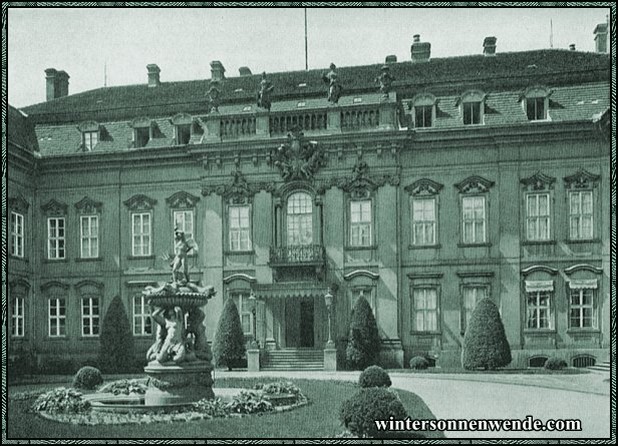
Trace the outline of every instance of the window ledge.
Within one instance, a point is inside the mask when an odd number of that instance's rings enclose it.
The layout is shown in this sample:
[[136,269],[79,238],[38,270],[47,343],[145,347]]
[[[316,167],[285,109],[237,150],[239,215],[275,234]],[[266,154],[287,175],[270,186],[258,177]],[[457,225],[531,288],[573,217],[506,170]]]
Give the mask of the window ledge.
[[44,258],[43,261],[43,263],[68,263],[69,261],[69,259],[68,258],[64,258],[54,259]]
[[65,341],[69,339],[68,335],[54,336],[47,335],[45,339],[47,341],[57,342],[61,341]]
[[224,255],[254,255],[256,251],[252,250],[248,250],[238,251],[226,250],[228,251],[224,251]]
[[80,335],[79,338],[80,341],[98,341],[100,337],[100,335]]
[[596,243],[600,243],[600,239],[596,238],[591,238],[593,239],[568,239],[567,238],[566,243],[573,244],[577,244]]
[[458,242],[458,247],[463,248],[467,248],[472,247],[470,248],[481,247],[490,247],[493,245],[489,242],[479,243],[466,243],[460,242],[459,244]]
[[27,257],[14,255],[15,254],[9,254],[9,258],[13,260],[23,261],[24,262],[29,263],[29,259]]
[[554,335],[557,333],[556,329],[524,329],[524,332],[523,330],[524,335],[539,336],[550,335]]
[[525,246],[534,245],[554,245],[557,243],[556,240],[525,240],[521,242],[521,245]]
[[148,339],[152,338],[153,335],[151,334],[135,334],[134,332],[133,336],[139,339]]
[[413,331],[415,330],[411,331],[410,332],[411,335],[420,336],[440,336],[443,334],[439,331]]
[[429,249],[439,249],[443,246],[440,244],[436,244],[420,245],[416,245],[410,244],[408,247],[409,250]]
[[98,261],[103,261],[103,258],[101,257],[86,258],[78,257],[79,258],[75,258],[75,262],[82,262],[95,261],[100,262]]
[[567,329],[566,333],[570,335],[576,335],[574,336],[580,335],[582,336],[596,334],[600,334],[600,329],[596,328],[584,328],[580,329],[576,328],[570,328],[568,329]]
[[152,255],[142,256],[132,256],[132,255],[127,257],[128,260],[144,260],[155,259],[156,257],[153,253]]
[[377,249],[377,245],[359,246],[353,246],[347,245],[345,248],[345,250],[350,251],[360,251],[364,250],[366,251],[373,250]]

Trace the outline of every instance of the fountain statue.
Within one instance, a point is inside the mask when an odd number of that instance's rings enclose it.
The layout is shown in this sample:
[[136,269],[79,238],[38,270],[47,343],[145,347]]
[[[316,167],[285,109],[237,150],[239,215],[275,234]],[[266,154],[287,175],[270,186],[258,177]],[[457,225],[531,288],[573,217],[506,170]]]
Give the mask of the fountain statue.
[[157,325],[156,340],[147,352],[148,365],[143,369],[150,379],[144,402],[146,406],[160,406],[190,403],[205,398],[214,399],[212,387],[212,354],[206,339],[205,328],[203,324],[205,316],[201,308],[217,293],[212,286],[200,287],[190,282],[188,269],[187,256],[192,250],[197,253],[197,246],[193,240],[186,240],[183,232],[175,228],[175,257],[171,260],[167,255],[163,258],[168,260],[172,269],[172,281],[146,287],[142,293],[146,298],[151,309],[151,318]]

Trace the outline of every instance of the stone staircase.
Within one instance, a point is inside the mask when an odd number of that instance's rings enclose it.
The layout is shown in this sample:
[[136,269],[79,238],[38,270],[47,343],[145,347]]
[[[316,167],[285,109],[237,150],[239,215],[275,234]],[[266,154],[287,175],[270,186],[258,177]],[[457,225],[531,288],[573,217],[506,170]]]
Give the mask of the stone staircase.
[[611,365],[609,361],[605,361],[594,365],[592,366],[587,367],[587,369],[593,371],[593,372],[604,373],[610,374]]
[[300,348],[298,349],[291,349],[269,350],[263,352],[263,357],[260,366],[261,370],[324,370],[324,357],[323,350],[317,349]]

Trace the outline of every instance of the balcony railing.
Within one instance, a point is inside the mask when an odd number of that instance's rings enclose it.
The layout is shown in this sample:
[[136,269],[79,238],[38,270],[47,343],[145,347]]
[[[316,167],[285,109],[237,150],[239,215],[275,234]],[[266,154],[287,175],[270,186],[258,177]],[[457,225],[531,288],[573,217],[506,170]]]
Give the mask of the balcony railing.
[[285,246],[271,247],[270,252],[270,266],[284,266],[307,265],[317,265],[325,263],[325,248],[321,245],[299,245],[297,246]]
[[326,130],[327,126],[327,113],[324,111],[316,111],[314,112],[308,112],[293,114],[274,116],[270,117],[270,129],[271,135],[284,135],[294,127],[298,127],[303,131]]
[[256,121],[255,117],[231,117],[227,118],[221,119],[220,124],[220,129],[221,139],[227,140],[228,139],[235,139],[256,134]]
[[344,131],[352,131],[356,130],[377,128],[379,125],[379,110],[377,107],[372,109],[351,110],[341,111],[341,129]]

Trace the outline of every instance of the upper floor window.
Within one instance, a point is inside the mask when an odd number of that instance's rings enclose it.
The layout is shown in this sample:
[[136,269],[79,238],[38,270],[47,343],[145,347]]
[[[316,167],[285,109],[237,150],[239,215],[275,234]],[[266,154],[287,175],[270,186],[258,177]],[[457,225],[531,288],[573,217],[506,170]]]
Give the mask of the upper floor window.
[[152,138],[153,134],[153,124],[151,120],[147,118],[135,118],[130,124],[133,129],[133,146],[137,148],[145,147]]
[[11,212],[10,217],[10,242],[11,240],[10,251],[11,255],[22,258],[24,257],[24,218],[23,214],[16,212]]
[[99,255],[99,223],[97,215],[80,216],[80,232],[81,258],[97,258]]
[[287,204],[287,246],[304,245],[309,245],[313,243],[313,205],[311,196],[304,192],[297,192],[289,196]]
[[463,94],[459,99],[459,103],[462,119],[464,125],[474,125],[483,124],[484,120],[484,110],[485,94],[479,91],[470,91]]
[[549,119],[548,109],[549,105],[549,98],[551,91],[544,87],[537,86],[527,88],[522,95],[522,106],[529,121],[541,121]]
[[193,119],[190,115],[183,113],[179,113],[172,118],[171,122],[174,127],[174,137],[176,145],[185,145],[190,142]]
[[593,238],[593,191],[588,190],[584,191],[569,191],[569,238],[573,240],[584,240]]
[[462,244],[482,244],[487,243],[488,237],[488,202],[489,190],[495,183],[479,176],[472,176],[455,185],[462,195],[461,200],[461,211],[462,221],[461,225],[462,239]]
[[527,234],[527,239],[535,241],[544,241],[550,239],[550,195],[547,191],[543,193],[533,193],[527,194],[526,199],[527,203],[526,210]]
[[148,212],[143,212],[141,213],[134,213],[131,215],[132,219],[132,255],[137,257],[140,256],[151,256],[151,214]]
[[436,98],[432,94],[422,93],[412,99],[411,105],[413,112],[413,123],[415,128],[428,128],[433,127],[435,116]]
[[251,236],[250,213],[250,205],[231,205],[228,209],[229,239],[230,249],[232,251],[249,251],[251,248]]
[[47,219],[48,239],[48,259],[65,259],[65,217],[52,217]]
[[92,151],[97,144],[100,138],[100,125],[96,122],[92,121],[82,122],[83,123],[78,124],[78,129],[81,133],[82,137],[82,146],[84,151]]
[[371,200],[360,200],[358,201],[350,201],[350,245],[356,247],[367,246],[371,246],[372,242],[372,204]]
[[193,210],[173,210],[173,217],[175,228],[183,232],[185,236],[185,240],[194,239],[194,214]]
[[432,245],[436,244],[436,197],[414,197],[412,200],[412,245]]

